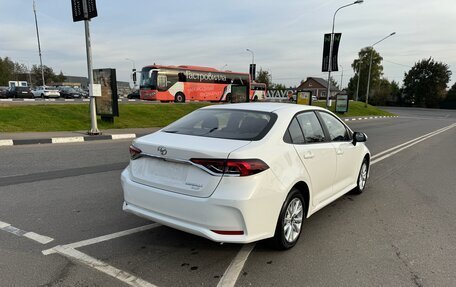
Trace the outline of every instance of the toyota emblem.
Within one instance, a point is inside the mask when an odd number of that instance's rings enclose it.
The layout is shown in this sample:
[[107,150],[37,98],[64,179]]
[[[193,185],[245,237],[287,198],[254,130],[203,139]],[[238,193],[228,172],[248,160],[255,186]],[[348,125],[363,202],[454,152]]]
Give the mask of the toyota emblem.
[[163,146],[159,146],[157,149],[157,151],[159,151],[161,155],[166,155],[167,153],[167,149]]

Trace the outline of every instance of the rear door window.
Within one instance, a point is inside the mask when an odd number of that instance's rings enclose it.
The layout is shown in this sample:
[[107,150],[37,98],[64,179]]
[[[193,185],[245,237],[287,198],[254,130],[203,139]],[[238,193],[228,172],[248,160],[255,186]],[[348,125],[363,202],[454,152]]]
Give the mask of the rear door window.
[[305,112],[297,115],[297,119],[303,132],[305,141],[307,143],[316,143],[325,141],[325,135],[321,125],[315,113],[313,112]]

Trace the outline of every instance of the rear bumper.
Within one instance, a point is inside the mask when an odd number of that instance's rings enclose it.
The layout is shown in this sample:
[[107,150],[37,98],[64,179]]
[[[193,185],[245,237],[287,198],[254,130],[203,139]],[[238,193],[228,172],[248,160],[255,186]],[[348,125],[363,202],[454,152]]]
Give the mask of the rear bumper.
[[[270,185],[267,178],[271,178],[271,173],[266,172],[261,176],[267,180],[250,180],[248,184],[242,184],[236,187],[232,183],[224,184],[222,182],[211,197],[203,198],[190,196],[167,191],[134,182],[130,178],[128,167],[122,172],[121,179],[124,196],[123,210],[153,221],[218,242],[241,243],[249,243],[274,236],[275,227],[284,196],[276,190],[272,192],[265,190],[261,182]],[[235,231],[243,231],[244,235],[224,235],[213,232],[212,230]],[[229,186],[229,188],[222,187]]]

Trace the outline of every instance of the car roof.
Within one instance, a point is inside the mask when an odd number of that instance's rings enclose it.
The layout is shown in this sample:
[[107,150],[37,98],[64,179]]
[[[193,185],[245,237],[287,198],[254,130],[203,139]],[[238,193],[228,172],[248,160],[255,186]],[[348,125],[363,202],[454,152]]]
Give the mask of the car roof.
[[241,103],[225,104],[213,105],[202,108],[205,109],[233,109],[248,110],[268,112],[273,112],[278,110],[283,111],[296,112],[308,110],[325,110],[317,106],[301,105],[296,104],[292,103],[281,103],[261,102],[249,103]]

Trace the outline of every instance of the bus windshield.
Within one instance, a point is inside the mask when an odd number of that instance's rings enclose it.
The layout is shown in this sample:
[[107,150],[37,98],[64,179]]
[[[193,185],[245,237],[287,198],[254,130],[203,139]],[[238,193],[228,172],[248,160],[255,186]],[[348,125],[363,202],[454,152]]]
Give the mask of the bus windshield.
[[157,71],[149,67],[147,67],[142,69],[141,73],[140,88],[156,89],[157,75]]

